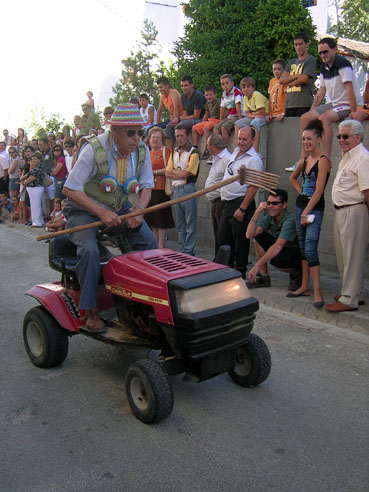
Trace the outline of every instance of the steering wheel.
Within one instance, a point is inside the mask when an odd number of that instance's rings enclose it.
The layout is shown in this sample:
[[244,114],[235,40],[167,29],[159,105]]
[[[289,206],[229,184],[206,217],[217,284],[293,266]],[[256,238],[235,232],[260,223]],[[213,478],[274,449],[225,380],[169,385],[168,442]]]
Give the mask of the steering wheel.
[[[103,239],[105,235],[106,236],[110,239],[112,238],[110,237],[122,236],[126,238],[128,237],[129,233],[129,229],[125,220],[124,220],[117,226],[105,227],[100,230],[96,237],[99,240]],[[113,232],[116,230],[116,233]]]

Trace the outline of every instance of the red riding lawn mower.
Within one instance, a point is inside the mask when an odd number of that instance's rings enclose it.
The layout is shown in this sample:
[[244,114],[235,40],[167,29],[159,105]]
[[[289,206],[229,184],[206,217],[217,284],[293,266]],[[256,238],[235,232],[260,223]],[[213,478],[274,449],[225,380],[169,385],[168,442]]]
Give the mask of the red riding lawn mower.
[[[84,311],[78,309],[80,293],[75,268],[77,263],[76,248],[65,235],[53,239],[49,245],[49,265],[62,274],[61,281],[37,285],[26,293],[39,301],[40,306],[32,308],[24,317],[23,334],[26,350],[33,364],[44,369],[60,365],[67,356],[69,338],[80,333],[106,343],[121,345],[134,349],[145,348],[161,351],[156,360],[148,359],[139,360],[131,365],[127,371],[125,384],[128,400],[135,417],[146,423],[157,422],[170,415],[173,405],[173,394],[168,376],[184,373],[183,381],[200,382],[226,372],[236,384],[246,387],[257,386],[268,377],[271,367],[270,353],[262,339],[251,333],[256,312],[259,306],[257,300],[251,297],[240,272],[223,265],[167,249],[127,252],[114,258],[103,243],[99,242],[102,272],[102,278],[99,286],[98,311],[108,328],[104,334],[92,334],[84,329]],[[121,250],[126,251],[127,243],[119,240]]]
[[[102,275],[99,289],[97,310],[108,328],[105,333],[93,334],[85,329],[85,312],[79,309],[80,288],[76,274],[77,257],[76,248],[64,233],[101,226],[102,221],[37,238],[41,240],[56,236],[49,244],[49,265],[61,274],[61,281],[38,285],[26,292],[41,304],[31,309],[24,318],[23,335],[26,350],[33,364],[43,368],[55,367],[63,362],[67,355],[69,338],[80,333],[106,343],[120,345],[133,349],[144,348],[161,351],[155,360],[149,359],[138,360],[128,368],[125,383],[128,400],[135,417],[146,423],[157,422],[169,416],[173,407],[173,394],[168,376],[184,373],[183,381],[201,382],[226,372],[236,384],[245,387],[257,386],[267,378],[271,369],[271,358],[268,348],[261,338],[251,332],[259,305],[257,299],[251,297],[240,272],[228,267],[229,247],[220,247],[216,260],[212,262],[167,249],[132,252],[129,246],[126,227],[119,226],[102,230],[96,238],[102,240],[106,236],[120,248],[122,255],[114,257],[101,241],[99,243]],[[189,195],[122,216],[122,220],[197,197],[237,180],[274,192],[270,188],[277,187],[278,176],[241,167],[240,174]]]

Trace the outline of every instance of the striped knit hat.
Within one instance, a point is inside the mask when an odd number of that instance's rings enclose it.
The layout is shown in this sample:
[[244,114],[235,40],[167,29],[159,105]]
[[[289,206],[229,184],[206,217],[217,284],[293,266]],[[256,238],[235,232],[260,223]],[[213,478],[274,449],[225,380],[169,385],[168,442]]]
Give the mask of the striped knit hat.
[[145,121],[143,120],[137,105],[132,104],[128,103],[117,105],[110,119],[104,122],[114,126],[141,126],[145,125]]

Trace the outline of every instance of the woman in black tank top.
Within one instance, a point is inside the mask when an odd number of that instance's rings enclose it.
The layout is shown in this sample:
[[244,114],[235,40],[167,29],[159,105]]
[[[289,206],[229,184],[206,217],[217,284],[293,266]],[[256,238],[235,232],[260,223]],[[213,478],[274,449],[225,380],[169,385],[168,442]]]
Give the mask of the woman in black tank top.
[[[318,308],[324,306],[320,283],[320,265],[318,253],[318,243],[324,211],[324,192],[330,173],[330,163],[327,157],[321,154],[320,145],[323,132],[322,122],[318,119],[311,121],[302,133],[302,144],[305,151],[309,155],[304,160],[300,160],[298,166],[291,175],[290,182],[299,194],[296,203],[296,228],[301,252],[303,276],[301,287],[287,296],[291,297],[304,296],[309,296],[310,273],[313,281],[314,293],[314,306]],[[297,179],[301,174],[302,182]]]

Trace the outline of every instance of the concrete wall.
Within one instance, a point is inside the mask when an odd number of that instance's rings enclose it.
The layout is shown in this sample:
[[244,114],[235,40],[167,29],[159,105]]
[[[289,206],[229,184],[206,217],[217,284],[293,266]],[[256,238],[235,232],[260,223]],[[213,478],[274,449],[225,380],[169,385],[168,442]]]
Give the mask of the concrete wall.
[[[263,159],[266,171],[280,175],[280,188],[286,189],[289,194],[289,209],[293,211],[297,194],[290,184],[289,179],[291,173],[284,171],[285,167],[292,165],[298,159],[300,152],[300,133],[299,118],[286,118],[281,122],[273,122],[262,129],[260,152]],[[337,271],[333,238],[333,224],[334,210],[331,199],[331,188],[341,157],[339,145],[335,136],[338,132],[338,125],[334,125],[333,131],[332,170],[325,193],[326,205],[319,245],[319,252],[322,268],[331,271]],[[198,234],[197,245],[202,246],[212,247],[214,243],[210,214],[210,205],[205,197],[199,197],[198,202]],[[199,177],[197,183],[197,189],[203,189],[209,170],[209,166],[205,161],[201,161]],[[369,122],[364,122],[365,133],[366,137],[364,143],[369,149]],[[266,198],[266,192],[260,190],[257,194],[256,201],[260,202]],[[365,267],[365,278],[369,278],[369,262],[367,259]],[[170,239],[176,239],[176,229],[169,232]],[[200,147],[202,151],[204,143],[200,141]]]

